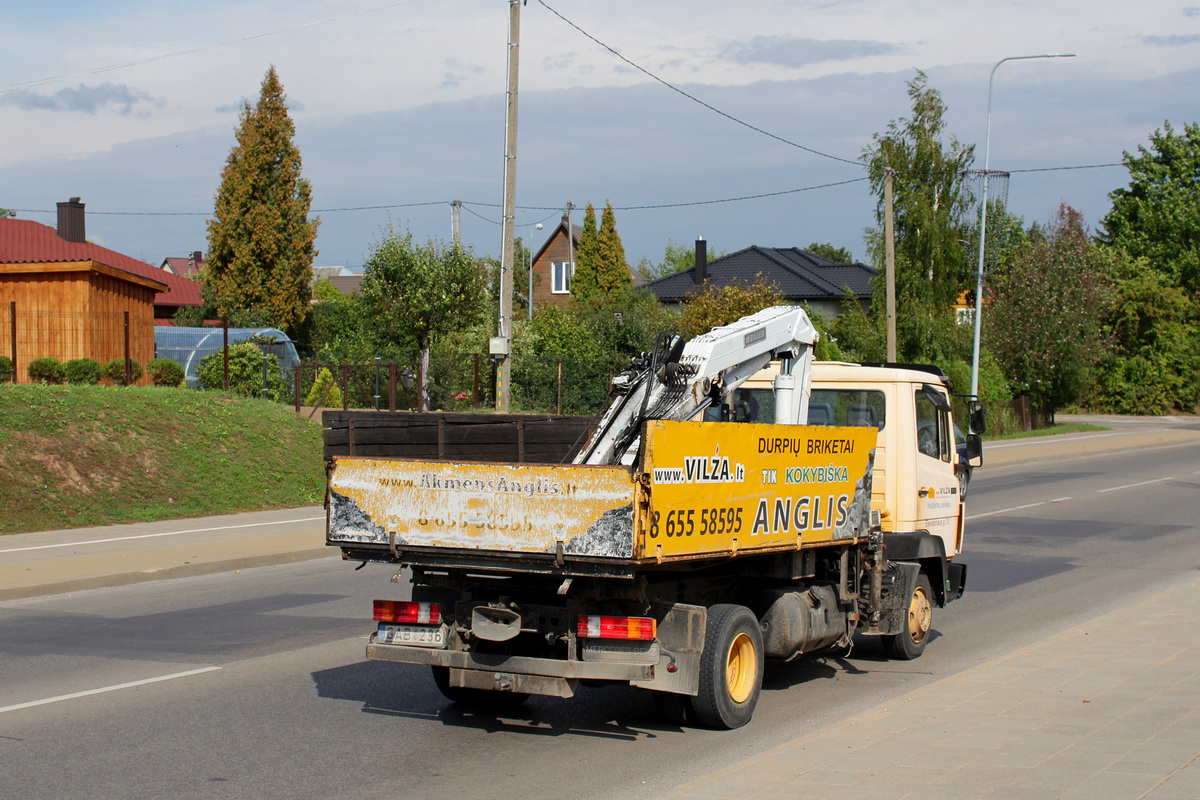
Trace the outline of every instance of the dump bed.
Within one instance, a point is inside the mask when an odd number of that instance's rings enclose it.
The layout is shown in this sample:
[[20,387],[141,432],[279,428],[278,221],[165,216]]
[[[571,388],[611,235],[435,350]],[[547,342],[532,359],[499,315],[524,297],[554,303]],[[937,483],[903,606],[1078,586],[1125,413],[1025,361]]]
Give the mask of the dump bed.
[[342,547],[346,557],[485,568],[490,560],[510,566],[516,561],[538,571],[591,574],[634,567],[823,545],[865,535],[869,523],[874,429],[697,422],[651,421],[644,426],[642,458],[636,467],[514,463],[333,455],[329,470],[328,544]]

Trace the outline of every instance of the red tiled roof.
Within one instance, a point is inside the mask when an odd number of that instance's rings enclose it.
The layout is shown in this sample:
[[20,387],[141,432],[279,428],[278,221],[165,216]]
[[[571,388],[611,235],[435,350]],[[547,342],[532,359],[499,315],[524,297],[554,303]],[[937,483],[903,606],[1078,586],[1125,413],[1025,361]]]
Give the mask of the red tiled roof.
[[113,268],[164,283],[170,287],[169,291],[155,294],[154,304],[160,306],[198,306],[203,304],[199,283],[162,270],[154,266],[95,244],[71,242],[58,237],[56,229],[31,220],[0,218],[0,263],[48,263],[92,260]]
[[174,270],[178,274],[185,277],[197,274],[207,263],[202,257],[198,262],[192,257],[167,257],[164,261],[163,270],[169,264]]

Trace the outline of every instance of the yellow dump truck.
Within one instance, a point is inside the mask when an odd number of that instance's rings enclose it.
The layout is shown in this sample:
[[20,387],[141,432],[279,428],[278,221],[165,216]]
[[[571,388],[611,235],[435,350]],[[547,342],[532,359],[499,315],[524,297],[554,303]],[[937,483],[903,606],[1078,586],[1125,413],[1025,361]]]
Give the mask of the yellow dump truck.
[[[680,720],[730,729],[749,722],[758,700],[765,662],[848,645],[856,633],[882,636],[891,656],[919,657],[928,639],[934,609],[962,595],[966,569],[954,559],[962,547],[962,515],[947,381],[930,368],[812,364],[816,333],[801,309],[778,306],[685,342],[670,336],[614,380],[615,399],[601,418],[558,437],[559,457],[547,442],[571,424],[546,418],[428,417],[401,441],[383,445],[365,421],[326,432],[346,447],[329,461],[328,541],[352,561],[389,561],[412,575],[409,599],[378,599],[367,658],[431,666],[438,688],[453,701],[482,704],[517,703],[531,694],[571,697],[581,683],[622,683],[650,690],[665,711]],[[967,443],[978,464],[980,414]]]

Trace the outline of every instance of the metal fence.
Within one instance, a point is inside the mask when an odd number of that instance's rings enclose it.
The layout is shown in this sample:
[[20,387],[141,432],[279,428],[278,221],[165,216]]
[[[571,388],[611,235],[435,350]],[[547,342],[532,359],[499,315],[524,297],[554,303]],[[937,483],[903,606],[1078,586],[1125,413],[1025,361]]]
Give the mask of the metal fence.
[[124,312],[112,313],[90,313],[23,311],[14,300],[0,306],[0,354],[10,359],[14,367],[11,381],[18,383],[29,383],[28,368],[31,361],[42,358],[53,358],[63,363],[76,359],[89,358],[103,365],[115,359],[138,362],[143,367],[154,358],[154,327],[152,319]]

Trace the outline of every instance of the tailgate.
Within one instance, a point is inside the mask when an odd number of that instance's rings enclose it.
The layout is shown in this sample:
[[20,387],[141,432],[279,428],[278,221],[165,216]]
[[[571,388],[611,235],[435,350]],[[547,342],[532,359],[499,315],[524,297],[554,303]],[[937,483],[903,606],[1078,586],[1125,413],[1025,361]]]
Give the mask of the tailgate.
[[518,553],[555,553],[561,544],[563,554],[630,558],[633,554],[633,507],[635,486],[626,467],[495,464],[335,457],[330,468],[327,542],[332,545],[420,546]]

